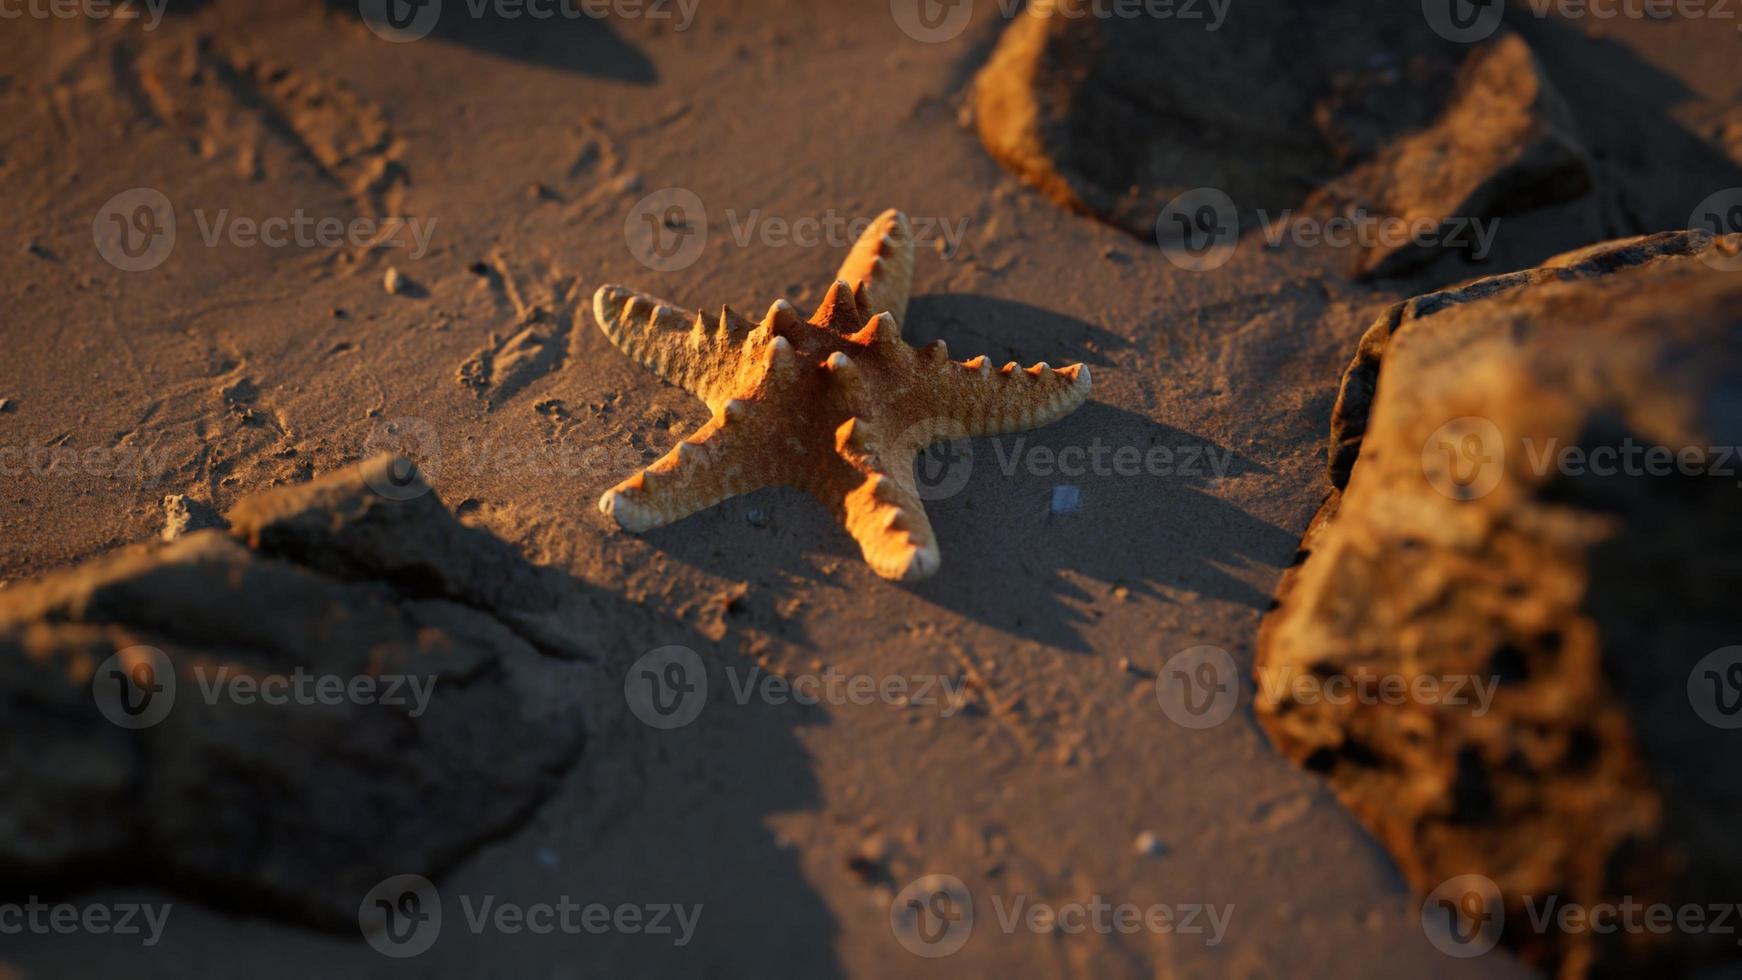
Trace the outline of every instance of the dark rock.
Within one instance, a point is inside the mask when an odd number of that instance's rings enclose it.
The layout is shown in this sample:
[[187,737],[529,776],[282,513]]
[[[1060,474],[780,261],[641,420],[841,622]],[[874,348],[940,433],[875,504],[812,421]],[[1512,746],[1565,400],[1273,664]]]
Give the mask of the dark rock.
[[[1319,218],[1363,213],[1372,219],[1484,218],[1576,196],[1590,186],[1589,169],[1565,111],[1524,42],[1506,30],[1476,47],[1446,41],[1432,31],[1418,6],[1365,0],[1237,7],[1215,32],[1179,19],[1017,16],[974,85],[975,125],[990,154],[1062,206],[1100,218],[1150,242],[1167,202],[1192,189],[1215,188],[1230,196],[1246,231],[1289,210]],[[1393,242],[1363,251],[1354,264],[1356,274],[1391,274],[1432,259],[1437,252]]]
[[[1257,716],[1287,757],[1326,776],[1344,803],[1379,837],[1420,892],[1469,873],[1493,880],[1500,896],[1500,940],[1533,965],[1569,976],[1653,968],[1683,971],[1709,959],[1736,960],[1731,938],[1707,932],[1536,928],[1526,905],[1661,902],[1672,906],[1733,902],[1742,891],[1742,853],[1732,829],[1742,800],[1742,727],[1725,727],[1726,698],[1742,698],[1742,688],[1706,690],[1707,667],[1719,686],[1742,672],[1723,651],[1742,637],[1742,525],[1737,472],[1712,455],[1699,465],[1648,465],[1644,447],[1699,448],[1742,445],[1742,279],[1720,269],[1735,261],[1742,238],[1685,232],[1602,245],[1557,259],[1545,267],[1415,298],[1386,312],[1363,339],[1336,408],[1331,497],[1314,522],[1259,634]],[[1323,698],[1328,678],[1440,685],[1398,698]]]
[[[233,532],[193,531],[172,542],[134,547],[0,594],[0,867],[13,887],[58,889],[100,880],[137,880],[222,899],[224,907],[278,912],[328,926],[354,926],[360,896],[391,874],[440,874],[481,845],[515,828],[551,792],[582,746],[583,729],[572,695],[559,689],[548,652],[577,656],[580,643],[562,632],[587,604],[488,534],[459,525],[429,492],[394,500],[373,489],[392,472],[399,490],[423,484],[401,461],[383,457],[312,483],[251,497],[232,511]],[[277,677],[273,703],[234,687]]]

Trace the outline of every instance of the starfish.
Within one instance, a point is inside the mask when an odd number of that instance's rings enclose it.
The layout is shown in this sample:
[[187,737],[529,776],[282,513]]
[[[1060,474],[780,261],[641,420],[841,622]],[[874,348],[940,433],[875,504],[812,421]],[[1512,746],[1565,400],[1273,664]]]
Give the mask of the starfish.
[[913,458],[935,442],[1027,430],[1066,416],[1084,402],[1091,388],[1090,370],[1083,363],[1055,369],[1043,362],[1023,370],[1013,361],[997,371],[984,356],[953,362],[942,340],[917,350],[901,339],[914,270],[914,239],[908,217],[892,209],[879,216],[856,242],[815,314],[804,321],[786,300],[776,301],[757,324],[726,307],[714,319],[617,285],[602,286],[594,296],[594,317],[617,349],[705,402],[713,416],[669,453],[601,496],[599,509],[633,534],[669,524],[731,497],[772,485],[798,486],[826,505],[857,542],[870,568],[886,579],[912,581],[928,577],[940,567],[940,551],[913,475]]

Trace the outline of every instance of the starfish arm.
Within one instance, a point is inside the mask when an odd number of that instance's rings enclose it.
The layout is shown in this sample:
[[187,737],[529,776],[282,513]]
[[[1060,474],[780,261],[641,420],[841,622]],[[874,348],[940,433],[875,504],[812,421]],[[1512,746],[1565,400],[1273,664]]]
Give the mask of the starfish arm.
[[965,362],[951,362],[941,341],[918,351],[919,368],[936,379],[936,383],[926,384],[908,411],[915,420],[937,420],[938,438],[997,435],[1037,428],[1070,414],[1085,402],[1093,386],[1089,367],[1081,363],[1055,369],[1042,362],[1025,369],[1013,362],[994,370],[984,355]]
[[599,509],[625,530],[636,534],[672,523],[727,499],[779,482],[779,466],[769,467],[768,460],[777,458],[778,447],[770,444],[772,430],[744,423],[752,403],[732,398],[715,416],[658,460],[605,493],[599,501]]
[[601,329],[615,347],[668,382],[687,390],[715,407],[722,389],[730,387],[737,375],[739,346],[754,324],[725,307],[715,320],[622,286],[605,285],[594,296],[594,315]]
[[906,214],[890,209],[877,217],[857,241],[835,278],[846,283],[854,292],[863,288],[869,313],[890,312],[898,324],[904,321],[910,295],[914,265],[914,246],[912,229]]
[[834,511],[837,518],[859,544],[864,558],[878,576],[899,581],[914,581],[930,577],[939,567],[941,558],[937,540],[913,480],[911,461],[904,455],[896,466],[895,449],[875,449],[879,441],[873,429],[857,418],[848,419],[836,432],[837,459],[813,474],[808,488]]

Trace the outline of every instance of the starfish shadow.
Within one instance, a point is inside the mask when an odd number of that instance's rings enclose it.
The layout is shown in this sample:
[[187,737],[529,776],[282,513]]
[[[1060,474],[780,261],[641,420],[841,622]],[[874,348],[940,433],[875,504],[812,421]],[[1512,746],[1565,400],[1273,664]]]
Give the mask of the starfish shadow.
[[1131,346],[1130,340],[1077,318],[1016,301],[975,294],[950,294],[914,297],[904,328],[904,340],[917,347],[942,338],[950,346],[953,356],[959,359],[984,354],[997,365],[1013,359],[1025,365],[1042,358],[1057,366],[1081,361],[1093,368],[1110,364],[1105,352]]
[[1216,481],[1268,470],[1213,440],[1155,422],[1143,416],[1092,401],[1072,415],[1044,429],[972,442],[972,473],[961,492],[928,505],[946,560],[936,578],[906,587],[918,598],[1017,636],[1076,651],[1090,649],[1078,631],[1094,614],[1083,608],[1106,598],[1088,593],[1078,582],[1083,577],[1168,601],[1181,601],[1181,593],[1256,609],[1266,609],[1271,597],[1236,574],[1253,563],[1281,570],[1293,555],[1299,539],[1213,494]]

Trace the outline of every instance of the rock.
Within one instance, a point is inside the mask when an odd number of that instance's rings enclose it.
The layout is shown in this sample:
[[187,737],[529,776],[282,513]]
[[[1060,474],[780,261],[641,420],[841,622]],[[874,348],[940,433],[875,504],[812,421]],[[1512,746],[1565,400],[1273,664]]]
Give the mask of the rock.
[[0,412],[9,412],[13,410],[13,402],[8,398],[0,398]]
[[409,292],[412,286],[410,280],[406,277],[395,267],[389,267],[384,274],[383,284],[386,292],[390,295],[399,295]]
[[0,593],[0,765],[8,790],[0,800],[0,864],[18,887],[73,888],[99,880],[139,881],[221,899],[226,908],[277,912],[322,925],[353,928],[360,897],[390,874],[438,874],[518,826],[549,793],[582,747],[583,725],[547,654],[578,655],[580,641],[556,635],[565,599],[556,584],[497,539],[458,524],[429,492],[395,500],[374,489],[392,472],[399,488],[423,486],[403,462],[385,456],[318,481],[246,498],[231,514],[232,533],[197,529],[170,542],[134,547]]
[[1534,926],[1526,908],[1556,896],[1560,904],[1732,902],[1742,890],[1742,853],[1732,829],[1742,801],[1742,722],[1723,715],[1742,694],[1742,647],[1726,651],[1742,633],[1742,522],[1736,474],[1715,457],[1665,470],[1644,450],[1742,446],[1742,278],[1717,270],[1734,261],[1742,240],[1684,231],[1597,246],[1518,274],[1493,277],[1397,304],[1363,338],[1334,410],[1330,498],[1313,523],[1258,638],[1257,717],[1284,755],[1328,779],[1341,799],[1386,845],[1415,889],[1426,893],[1461,875],[1483,875],[1496,885],[1499,939],[1535,967],[1568,975],[1653,968],[1682,972],[1705,960],[1736,955],[1727,937],[1683,930],[1564,931]]
[[[1523,40],[1504,29],[1483,45],[1467,46],[1439,38],[1415,6],[1350,0],[1304,6],[1275,4],[1241,8],[1213,33],[1178,19],[1017,16],[974,83],[974,123],[987,150],[1017,175],[1064,207],[1105,220],[1147,241],[1157,241],[1157,222],[1169,202],[1192,189],[1215,188],[1230,196],[1245,231],[1290,210],[1320,218],[1354,214],[1411,219],[1483,218],[1575,196],[1589,187],[1589,167],[1559,100]],[[1394,243],[1364,251],[1354,264],[1357,274],[1391,274],[1435,257],[1432,250]]]
[[229,525],[209,504],[178,494],[173,494],[164,497],[165,525],[160,535],[164,541],[173,541],[192,531],[215,528],[222,529]]

